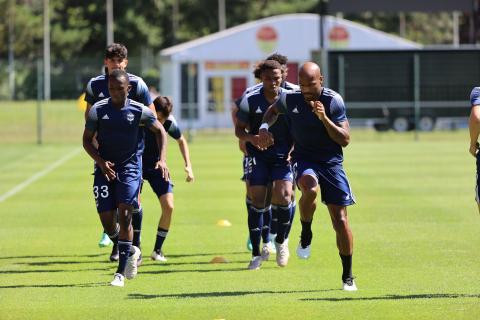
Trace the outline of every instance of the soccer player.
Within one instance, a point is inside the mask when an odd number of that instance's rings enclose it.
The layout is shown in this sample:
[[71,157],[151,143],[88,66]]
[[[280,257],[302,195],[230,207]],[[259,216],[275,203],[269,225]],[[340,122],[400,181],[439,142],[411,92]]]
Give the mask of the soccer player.
[[263,260],[267,260],[270,253],[266,245],[260,250],[261,232],[264,226],[263,215],[268,209],[265,205],[268,184],[273,180],[272,195],[272,209],[277,211],[278,221],[277,235],[275,239],[276,255],[277,264],[282,267],[287,265],[289,257],[288,242],[284,238],[291,219],[291,199],[293,175],[288,160],[289,153],[292,147],[292,141],[287,122],[283,118],[276,122],[272,129],[276,141],[272,146],[259,147],[258,130],[264,114],[268,107],[278,99],[281,88],[283,70],[281,64],[274,60],[266,60],[259,63],[253,72],[261,78],[263,86],[246,94],[239,104],[235,129],[235,134],[240,140],[245,141],[248,154],[247,161],[248,168],[246,178],[248,189],[248,193],[251,197],[251,204],[248,211],[248,224],[250,237],[252,244],[252,258],[247,269],[254,270],[259,269]]
[[476,189],[476,197],[475,197],[480,213],[480,202],[479,187],[480,171],[479,146],[478,139],[480,132],[480,87],[475,87],[472,91],[470,97],[471,104],[472,106],[469,121],[470,143],[469,151],[476,159],[477,174]]
[[[140,249],[132,244],[133,237],[132,220],[133,205],[138,197],[140,189],[142,176],[141,145],[139,138],[143,130],[142,125],[147,126],[155,135],[160,157],[155,166],[164,178],[168,178],[168,169],[166,165],[166,132],[151,110],[140,103],[127,98],[131,86],[129,82],[129,76],[125,71],[117,69],[110,73],[108,83],[110,97],[94,104],[90,109],[87,118],[83,135],[83,147],[95,162],[94,183],[93,189],[98,213],[104,228],[110,235],[118,234],[119,260],[118,268],[110,285],[124,287],[124,278],[130,279],[134,278],[137,272],[137,260],[140,255]],[[97,134],[98,150],[94,144],[95,134]],[[116,223],[115,213],[118,209],[119,224]]]
[[[108,78],[110,73],[115,69],[125,70],[128,64],[128,50],[123,44],[114,43],[106,47],[104,58],[105,73],[93,78],[88,82],[86,92],[85,99],[87,106],[85,113],[85,117],[87,117],[90,109],[94,103],[109,97],[108,84]],[[140,102],[149,107],[154,113],[155,111],[149,92],[148,88],[142,78],[128,73],[131,87],[128,95],[130,99]],[[140,239],[141,225],[143,214],[143,210],[138,202],[135,206],[133,218],[134,234],[134,245],[140,248]],[[108,246],[111,242],[109,236],[104,232],[99,243],[100,247]],[[117,244],[113,243],[112,252],[110,256],[110,261],[118,261],[118,251]],[[142,139],[143,135],[139,137]]]
[[[271,184],[268,185],[265,207],[270,209],[263,214],[264,224],[262,231],[262,238],[263,242],[269,249],[269,251],[275,253],[275,248],[272,244],[277,232],[277,224],[278,218],[276,215],[277,211],[275,210],[272,212],[270,204],[272,195],[271,190]],[[287,63],[289,59],[285,56],[278,53],[274,53],[266,58],[266,60],[274,60],[280,63],[283,70],[281,87],[288,90],[293,90],[299,87],[298,86],[287,81],[286,80],[288,72]],[[232,119],[234,126],[236,123],[236,115],[238,111],[239,105],[242,99],[246,94],[262,87],[264,83],[260,82],[259,83],[246,89],[242,95],[235,103],[232,108]],[[247,159],[248,153],[245,145],[245,141],[239,140],[239,147],[244,156],[243,161],[243,169],[244,173],[242,177],[242,181],[245,181],[246,173],[248,169],[247,164]],[[287,239],[292,225],[296,207],[294,190],[292,193],[292,220],[288,229],[286,236]],[[248,192],[248,186],[246,186],[246,201],[247,213],[251,202]],[[252,245],[249,237],[247,243],[247,248],[250,252],[252,249]],[[259,74],[254,74],[257,79],[261,80]]]
[[[157,148],[154,134],[149,131],[145,131],[145,151],[143,155],[143,178],[148,181],[152,189],[157,196],[159,200],[162,211],[158,226],[156,240],[154,249],[151,255],[152,260],[163,262],[167,261],[162,251],[162,247],[169,231],[174,207],[173,186],[170,179],[163,177],[159,171],[154,168],[159,158],[158,148]],[[162,123],[165,130],[172,138],[176,140],[185,163],[186,182],[194,182],[194,176],[190,159],[188,144],[177,124],[176,120],[171,113],[173,106],[170,98],[162,96],[158,96],[153,101],[156,111],[158,120]]]
[[318,65],[312,62],[307,62],[299,69],[299,80],[300,90],[292,91],[282,91],[279,100],[266,111],[260,128],[258,141],[261,148],[272,142],[272,135],[269,131],[280,113],[285,114],[290,120],[292,134],[294,142],[294,149],[292,153],[294,171],[297,184],[301,191],[302,195],[299,201],[302,227],[301,239],[297,249],[297,254],[300,258],[307,259],[310,255],[310,246],[312,238],[311,224],[316,207],[316,198],[320,187],[322,200],[327,206],[336,235],[336,240],[343,267],[342,280],[344,290],[349,291],[357,290],[352,274],[353,237],[348,221],[347,206],[355,203],[349,183],[343,168],[343,154],[342,147],[346,147],[350,140],[349,125],[342,96],[332,90],[322,86],[323,78]]

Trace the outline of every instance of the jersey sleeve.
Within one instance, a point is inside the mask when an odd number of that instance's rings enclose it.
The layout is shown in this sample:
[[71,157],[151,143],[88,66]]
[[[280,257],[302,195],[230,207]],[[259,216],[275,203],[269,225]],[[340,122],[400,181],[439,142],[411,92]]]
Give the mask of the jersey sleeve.
[[142,106],[142,112],[140,120],[140,124],[142,125],[142,124],[146,126],[146,127],[150,127],[156,120],[156,118],[152,110],[149,108],[145,106]]
[[239,120],[245,123],[248,123],[249,119],[249,113],[250,113],[249,109],[249,104],[247,95],[244,95],[238,105],[238,110],[236,116]]
[[139,79],[137,87],[137,95],[138,99],[137,101],[142,103],[146,106],[149,106],[151,103],[152,105],[152,99],[150,93],[146,84],[142,79]]
[[287,113],[287,109],[286,100],[288,91],[284,89],[281,89],[280,92],[278,100],[276,101],[274,105],[275,105],[279,113]]
[[170,124],[167,130],[167,132],[173,139],[177,140],[181,137],[182,133],[175,118],[172,116],[171,116],[167,119],[170,120]]
[[472,91],[470,97],[471,105],[474,106],[480,105],[480,87],[474,87]]
[[333,122],[338,123],[342,122],[347,120],[346,113],[346,108],[343,99],[340,95],[336,94],[332,99],[330,103],[330,117]]
[[88,83],[86,89],[85,99],[84,99],[88,104],[93,105],[96,101],[96,99],[95,99],[92,87],[92,78]]
[[95,106],[90,109],[86,119],[85,128],[89,130],[89,131],[96,132],[98,128],[98,120],[97,109]]

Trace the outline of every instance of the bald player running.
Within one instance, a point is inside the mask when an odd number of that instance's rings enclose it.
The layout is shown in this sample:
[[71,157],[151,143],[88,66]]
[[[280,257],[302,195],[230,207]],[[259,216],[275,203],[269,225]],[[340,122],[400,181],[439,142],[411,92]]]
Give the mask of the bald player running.
[[272,143],[273,138],[268,129],[276,120],[280,113],[284,114],[290,119],[292,136],[294,141],[294,149],[292,153],[292,162],[297,184],[302,194],[299,204],[302,228],[301,239],[297,249],[297,255],[301,258],[306,259],[310,257],[310,248],[312,237],[311,225],[316,207],[316,200],[320,186],[322,202],[327,206],[336,235],[336,241],[342,263],[343,271],[342,276],[343,290],[350,291],[357,291],[352,272],[353,236],[348,222],[347,207],[355,202],[347,177],[343,169],[343,156],[342,147],[346,147],[350,140],[349,126],[342,97],[334,91],[323,87],[323,78],[319,66],[312,62],[307,62],[299,69],[299,90],[281,92],[279,100],[266,111],[259,133],[261,146],[266,146]]

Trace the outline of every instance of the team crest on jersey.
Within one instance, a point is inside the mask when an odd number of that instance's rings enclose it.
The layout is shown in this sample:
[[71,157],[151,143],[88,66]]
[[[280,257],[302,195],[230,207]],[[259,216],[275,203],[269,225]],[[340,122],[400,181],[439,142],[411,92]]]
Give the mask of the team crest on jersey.
[[134,119],[134,114],[132,113],[128,113],[126,116],[127,121],[129,121],[130,125]]

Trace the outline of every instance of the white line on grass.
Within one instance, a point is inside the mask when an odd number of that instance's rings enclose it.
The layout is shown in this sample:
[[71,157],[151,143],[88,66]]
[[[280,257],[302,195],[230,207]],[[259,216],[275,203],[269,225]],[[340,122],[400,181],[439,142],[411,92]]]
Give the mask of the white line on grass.
[[75,148],[74,150],[69,153],[41,171],[35,174],[28,179],[21,183],[16,186],[2,195],[0,195],[0,202],[2,202],[8,198],[14,195],[28,186],[34,182],[63,164],[70,159],[78,154],[83,149],[79,148]]

